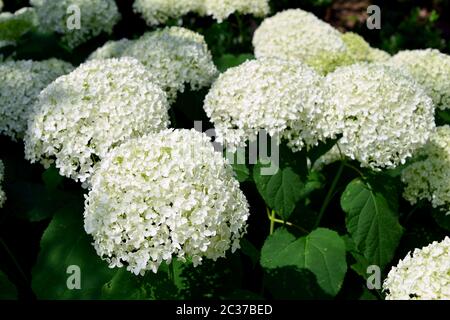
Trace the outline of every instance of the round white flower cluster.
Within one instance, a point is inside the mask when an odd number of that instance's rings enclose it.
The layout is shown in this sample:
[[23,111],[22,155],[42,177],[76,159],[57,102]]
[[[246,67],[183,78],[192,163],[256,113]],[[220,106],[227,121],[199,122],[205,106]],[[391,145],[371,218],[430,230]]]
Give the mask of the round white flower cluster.
[[263,17],[267,15],[270,11],[269,0],[204,0],[204,10],[206,14],[211,16],[219,22],[225,21],[228,17],[236,12],[243,14],[249,14],[253,15],[257,17]]
[[133,58],[120,58],[122,59],[96,60],[85,63],[66,76],[61,76],[40,93],[35,112],[31,119],[25,138],[25,155],[31,162],[40,161],[46,166],[56,158],[56,167],[59,168],[60,174],[83,182],[83,187],[88,185],[88,179],[94,170],[94,166],[104,157],[110,149],[129,139],[167,128],[169,123],[168,114],[168,103],[165,93],[153,82],[146,68]]
[[450,238],[446,237],[443,241],[439,242],[436,241],[421,249],[415,249],[411,256],[410,252],[403,260],[400,260],[397,266],[392,268],[383,284],[384,290],[388,292],[386,299],[389,300],[450,300]]
[[450,214],[450,126],[446,125],[437,128],[436,132],[431,136],[429,141],[423,148],[419,149],[415,155],[419,160],[413,163],[402,171],[402,180],[405,185],[403,197],[414,205],[420,200],[426,199],[431,202],[433,208],[439,208]]
[[2,161],[0,159],[0,208],[2,207],[6,199],[6,197],[1,185],[3,181],[4,177],[4,166]]
[[206,0],[135,0],[133,7],[134,11],[142,15],[148,25],[155,25],[162,24],[166,23],[169,19],[173,18],[177,19],[191,12],[200,12],[202,7],[202,3]]
[[9,61],[0,63],[0,133],[9,136],[13,139],[22,138],[26,130],[28,120],[33,110],[33,107],[41,90],[58,77],[68,73],[74,68],[69,63],[55,59],[50,60],[40,61],[22,60],[24,61]]
[[[119,21],[120,17],[117,6],[114,0],[30,0],[31,5],[35,8],[39,19],[40,27],[44,31],[51,32],[55,32],[62,35],[62,39],[70,48],[74,48],[90,39],[95,37],[104,32],[110,34],[115,24]],[[79,12],[80,23],[79,28],[74,29],[70,29],[68,25],[69,18],[73,19],[77,18],[77,12]]]
[[108,59],[113,58],[119,58],[123,56],[126,49],[132,46],[136,42],[125,38],[120,40],[111,40],[107,41],[104,45],[95,50],[88,58],[88,60]]
[[177,19],[189,13],[195,13],[201,16],[210,15],[220,23],[236,12],[243,14],[251,14],[255,16],[260,17],[267,15],[270,9],[268,0],[136,0],[133,5],[134,11],[141,14],[149,25],[156,25],[165,23],[170,19]]
[[417,149],[424,145],[435,128],[434,119],[434,105],[422,88],[406,75],[401,73],[397,70],[386,66],[374,64],[356,64],[339,68],[334,72],[327,75],[324,82],[324,90],[327,97],[324,115],[321,119],[323,127],[331,127],[330,134],[341,133],[342,137],[339,142],[342,153],[352,159],[360,162],[362,166],[374,169],[387,168],[392,168],[405,161]]
[[253,43],[255,50],[255,54],[257,58],[266,57],[276,57],[297,60],[307,64],[321,73],[328,73],[343,63],[347,57],[347,48],[344,41],[342,40],[340,32],[310,13],[299,9],[291,9],[276,14],[275,16],[265,19],[260,26],[255,32],[253,39]]
[[264,20],[260,26],[255,32],[253,39],[253,43],[256,57],[276,57],[287,59],[297,60],[307,64],[322,74],[326,74],[334,70],[339,66],[347,65],[359,62],[370,62],[386,60],[390,55],[380,50],[372,48],[363,38],[353,33],[342,34],[330,25],[319,19],[311,13],[298,9],[291,9],[278,13],[274,16]]
[[391,57],[388,53],[384,51],[379,49],[373,48],[359,35],[355,33],[351,32],[345,32],[341,37],[347,47],[347,53],[349,61],[348,64],[351,64],[359,62],[380,62],[387,61]]
[[135,41],[123,39],[118,42],[108,42],[105,47],[100,48],[91,55],[90,59],[113,57],[122,56],[134,57],[147,67],[154,82],[160,85],[167,93],[170,101],[175,101],[178,92],[183,92],[187,83],[194,90],[209,86],[217,77],[218,71],[212,60],[212,56],[202,35],[184,28],[176,27],[170,27],[147,33]]
[[170,129],[136,139],[130,140],[111,151],[103,160],[92,178],[92,188],[85,202],[85,231],[92,235],[97,253],[113,267],[125,267],[135,274],[143,274],[148,270],[156,272],[163,261],[169,263],[174,257],[182,261],[191,260],[195,266],[201,263],[203,258],[214,259],[225,256],[226,250],[239,248],[239,242],[246,230],[249,208],[246,198],[240,189],[231,167],[220,153],[214,151],[214,147],[206,135],[194,130],[176,130]]
[[300,149],[305,145],[311,145],[316,144],[323,134],[317,124],[322,112],[321,107],[324,102],[321,89],[322,83],[322,78],[308,66],[300,63],[271,58],[248,61],[239,66],[229,69],[219,77],[212,87],[205,99],[204,108],[207,114],[215,125],[217,140],[231,150],[235,150],[238,147],[245,147],[247,141],[254,141],[259,131],[264,130],[271,136],[287,140],[289,146],[296,150]]
[[424,50],[411,50],[401,51],[391,58],[387,63],[392,66],[400,68],[410,73],[411,76],[421,85],[425,88],[428,94],[432,99],[437,108],[442,109],[446,109],[450,108],[450,56],[442,53],[434,49],[428,49]]

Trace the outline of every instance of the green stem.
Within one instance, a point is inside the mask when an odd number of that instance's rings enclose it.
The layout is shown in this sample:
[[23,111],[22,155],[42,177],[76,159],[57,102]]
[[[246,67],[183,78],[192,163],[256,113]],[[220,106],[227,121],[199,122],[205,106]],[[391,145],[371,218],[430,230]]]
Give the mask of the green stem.
[[334,192],[336,188],[338,182],[343,172],[344,167],[345,165],[345,161],[341,161],[338,171],[333,180],[330,188],[326,196],[323,204],[321,208],[315,224],[314,229],[318,227],[326,210],[334,195]]
[[360,170],[354,166],[350,164],[346,163],[345,162],[345,166],[353,170],[357,173],[363,178],[364,178],[364,175],[361,170]]
[[420,203],[417,203],[409,212],[405,217],[403,221],[403,224],[405,224],[409,221],[412,216],[420,207]]
[[270,225],[270,229],[269,233],[272,234],[273,234],[274,230],[275,222],[275,212],[273,209],[271,213],[269,213],[269,209],[267,207],[267,211],[269,215]]
[[285,225],[296,228],[302,232],[306,234],[310,233],[309,232],[309,231],[303,228],[288,221],[284,221],[275,217],[275,212],[273,209],[271,213],[267,207],[267,212],[268,218],[270,222],[271,230],[270,234],[272,234],[275,223],[279,223]]

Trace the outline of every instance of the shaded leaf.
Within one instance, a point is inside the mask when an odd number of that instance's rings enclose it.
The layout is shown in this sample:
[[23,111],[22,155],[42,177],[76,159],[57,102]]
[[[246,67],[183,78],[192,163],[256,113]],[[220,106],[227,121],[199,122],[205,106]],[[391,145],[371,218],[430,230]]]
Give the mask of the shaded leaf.
[[10,282],[8,278],[5,273],[3,273],[0,269],[0,300],[16,300],[17,298],[17,290],[14,284]]
[[[56,213],[41,239],[41,249],[35,266],[32,271],[32,288],[39,299],[96,299],[101,298],[102,290],[103,285],[112,279],[115,273],[114,270],[108,268],[106,262],[101,260],[91,243],[92,239],[85,233],[83,225],[83,202],[81,198],[77,201],[73,201]],[[79,267],[81,274],[81,289],[69,289],[67,285],[67,281],[70,275],[67,272],[68,267],[73,265]]]
[[315,230],[305,237],[297,239],[284,228],[279,228],[275,233],[268,237],[261,251],[261,265],[267,269],[272,269],[287,266],[295,266],[300,269],[306,269],[312,272],[316,277],[319,285],[326,293],[335,296],[339,291],[342,285],[347,269],[345,251],[345,243],[336,232],[327,229],[321,228]]
[[355,179],[348,185],[341,198],[341,205],[346,214],[346,225],[349,232],[358,249],[368,261],[371,264],[377,265],[383,269],[392,259],[403,233],[403,229],[399,223],[398,219],[398,215],[394,208],[398,205],[390,203],[391,196],[386,196],[359,179]]
[[220,72],[225,72],[227,69],[238,66],[248,60],[252,60],[255,58],[253,54],[243,54],[237,55],[229,54],[225,54],[218,58],[215,62],[215,63]]
[[234,164],[233,162],[232,166],[234,171],[236,175],[237,180],[240,182],[244,182],[248,180],[249,180],[250,175],[249,168],[244,164]]

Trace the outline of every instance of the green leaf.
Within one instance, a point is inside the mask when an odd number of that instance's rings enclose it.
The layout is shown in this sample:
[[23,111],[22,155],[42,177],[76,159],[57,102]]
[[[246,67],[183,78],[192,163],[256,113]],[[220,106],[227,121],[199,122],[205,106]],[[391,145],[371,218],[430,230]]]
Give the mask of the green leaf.
[[[32,288],[39,299],[97,299],[101,297],[103,285],[112,279],[114,275],[114,271],[108,268],[106,262],[102,261],[95,251],[91,243],[92,239],[85,232],[83,226],[83,202],[81,198],[74,202],[68,203],[66,207],[56,213],[41,239],[41,248],[36,265],[32,271]],[[69,278],[75,274],[68,273],[68,266],[79,266],[81,283],[81,289],[69,289],[67,283]]]
[[323,142],[319,142],[319,144],[309,149],[307,153],[312,165],[322,156],[328,152],[330,150],[331,150],[338,140],[339,139],[328,139],[327,141]]
[[259,251],[251,242],[244,238],[244,239],[241,240],[240,244],[242,253],[250,258],[251,261],[254,267],[256,266],[260,258],[260,253]]
[[44,171],[42,175],[42,179],[45,185],[48,189],[53,191],[54,190],[61,184],[64,179],[59,173],[59,172],[53,164],[51,167]]
[[341,204],[342,208],[346,214],[346,226],[357,248],[368,261],[368,263],[384,268],[392,259],[403,233],[403,229],[399,223],[396,209],[398,205],[392,202],[393,200],[392,195],[385,196],[380,190],[375,189],[359,179],[355,179],[348,185],[341,198]]
[[349,235],[345,235],[341,238],[344,240],[347,252],[349,252],[356,262],[351,265],[351,269],[364,279],[367,279],[368,276],[367,271],[368,266],[370,265],[366,258],[359,252],[356,246],[356,245],[352,239]]
[[280,168],[275,175],[262,175],[261,170],[262,166],[258,164],[254,166],[253,177],[259,192],[268,206],[272,208],[286,220],[290,218],[289,217],[294,210],[297,202],[302,198],[304,185],[299,175],[295,173],[291,167],[284,168]]
[[433,209],[432,211],[432,215],[437,224],[442,228],[448,231],[450,231],[450,215],[445,212],[438,209]]
[[23,35],[36,27],[38,24],[36,13],[33,8],[22,8],[14,13],[6,12],[0,14],[0,41],[16,41]]
[[321,299],[330,299],[332,296],[327,295],[317,283],[317,278],[312,272],[306,269],[300,269],[294,266],[287,266],[273,269],[266,269],[264,276],[264,285],[275,299],[291,300],[296,299],[304,300]]
[[236,178],[237,178],[239,182],[244,182],[248,180],[249,180],[250,173],[249,172],[249,168],[244,164],[232,164],[233,169],[236,174]]
[[218,58],[215,62],[215,63],[220,72],[225,72],[227,69],[238,66],[248,60],[252,60],[255,58],[253,54],[245,54],[237,55],[229,54],[225,54]]
[[306,153],[303,151],[294,153],[283,143],[279,146],[278,159],[259,159],[258,163],[253,167],[253,179],[260,194],[268,206],[272,209],[285,220],[289,219],[299,201],[307,197],[310,193],[318,188],[321,184],[320,173],[308,173]]
[[0,300],[16,300],[17,298],[17,290],[14,284],[10,282],[8,278],[5,273],[3,273],[0,269]]
[[359,299],[360,300],[378,300],[377,296],[375,295],[366,288],[364,288],[363,292]]
[[110,281],[103,285],[102,290],[101,298],[111,300],[142,300],[148,298],[148,294],[141,276],[137,276],[122,268],[118,270],[114,275]]
[[294,266],[300,269],[306,269],[312,272],[316,276],[319,286],[328,294],[334,296],[338,293],[342,285],[347,269],[345,250],[345,243],[337,233],[331,230],[322,228],[316,229],[307,236],[297,239],[284,228],[280,228],[267,238],[261,252],[261,265],[267,269],[273,269],[288,266]]
[[8,186],[8,198],[10,201],[11,208],[17,217],[33,222],[40,221],[49,218],[57,211],[66,206],[68,202],[73,201],[75,197],[73,194],[59,190],[50,188],[50,186],[32,182],[24,181],[15,181]]
[[435,117],[435,121],[437,126],[443,126],[449,124],[450,124],[450,112],[447,108],[447,110],[444,110],[436,109]]

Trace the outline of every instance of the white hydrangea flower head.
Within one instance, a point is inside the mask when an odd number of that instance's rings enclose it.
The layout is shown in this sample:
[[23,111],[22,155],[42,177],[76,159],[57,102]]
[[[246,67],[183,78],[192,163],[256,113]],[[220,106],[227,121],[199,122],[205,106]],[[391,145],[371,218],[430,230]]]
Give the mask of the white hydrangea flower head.
[[15,140],[22,138],[26,130],[28,120],[33,111],[33,107],[40,92],[49,84],[59,76],[69,73],[73,68],[69,63],[55,59],[40,61],[23,60],[15,61],[7,61],[0,64],[0,134],[6,135]]
[[113,267],[124,267],[135,274],[144,274],[148,269],[156,273],[162,261],[169,263],[176,258],[182,261],[191,260],[195,266],[201,263],[204,258],[215,260],[220,257],[224,257],[227,250],[235,251],[239,246],[240,239],[246,231],[246,224],[249,214],[249,205],[234,176],[233,170],[220,153],[216,151],[206,135],[194,130],[168,130],[131,140],[112,150],[102,161],[99,168],[92,177],[92,188],[85,202],[85,229],[87,233],[93,235],[96,252]]
[[263,17],[270,13],[269,0],[205,0],[204,5],[206,14],[211,16],[220,23],[225,20],[231,15],[237,12],[244,14],[249,14],[253,15],[257,17]]
[[212,56],[202,35],[187,29],[179,27],[168,27],[166,28],[144,34],[141,38],[133,41],[122,40],[114,43],[110,42],[104,47],[99,49],[90,56],[95,59],[97,56],[106,57],[110,54],[112,58],[117,55],[123,49],[121,55],[135,58],[148,68],[152,77],[153,81],[160,85],[166,92],[170,101],[173,102],[176,98],[178,92],[183,92],[187,84],[194,90],[209,86],[215,80],[219,73],[212,60]]
[[424,50],[409,50],[401,51],[392,57],[387,63],[392,66],[400,68],[410,73],[411,76],[421,85],[425,88],[428,94],[433,100],[437,108],[442,109],[450,109],[450,56],[442,53],[435,49],[426,49]]
[[135,0],[133,7],[134,11],[142,15],[148,25],[157,25],[166,23],[171,18],[177,19],[191,12],[197,12],[202,11],[204,0]]
[[349,64],[360,62],[381,62],[386,61],[391,57],[388,53],[384,51],[379,49],[373,48],[364,40],[364,38],[357,34],[352,32],[347,32],[342,35],[342,39],[347,47],[347,54],[350,60]]
[[383,168],[392,168],[405,162],[416,150],[424,145],[435,128],[434,119],[434,105],[423,89],[413,79],[397,70],[383,65],[371,64],[356,64],[339,68],[334,72],[327,75],[324,82],[324,90],[327,97],[325,111],[320,127],[332,126],[328,133],[342,133],[339,143],[342,153],[352,159],[359,161],[362,167],[368,167],[375,170]]
[[114,147],[129,139],[167,128],[169,122],[167,97],[159,86],[153,83],[148,70],[134,58],[122,58],[120,59],[96,60],[85,63],[69,74],[58,78],[41,92],[37,101],[35,113],[31,118],[25,138],[25,156],[32,162],[40,161],[46,166],[54,161],[60,174],[82,182],[84,187],[89,186],[89,178],[99,161]]
[[258,132],[265,130],[270,136],[285,139],[294,151],[301,149],[305,145],[315,145],[323,134],[315,125],[322,112],[321,107],[324,102],[321,89],[322,79],[316,72],[307,66],[298,62],[271,58],[264,58],[256,60],[250,60],[221,74],[212,87],[205,99],[204,106],[206,113],[214,124],[217,136],[217,141],[223,143],[229,150],[234,150],[238,147],[246,147],[246,142],[256,140]]
[[2,184],[4,179],[4,166],[2,161],[0,159],[0,208],[2,207],[6,199],[6,196],[2,188]]
[[226,19],[231,15],[237,12],[244,14],[250,14],[259,17],[267,15],[270,11],[269,0],[136,0],[133,5],[134,11],[141,14],[146,21],[148,25],[153,25],[164,24],[170,19],[178,19],[189,13],[195,13],[201,16],[211,16],[219,22],[221,22]]
[[[73,48],[103,33],[112,33],[113,27],[120,19],[120,14],[114,0],[30,0],[31,5],[35,8],[39,19],[40,26],[44,31],[57,33],[62,35],[62,39],[68,47]],[[73,11],[67,9],[78,8],[80,15],[80,29],[69,29],[68,24],[68,18],[75,16]]]
[[437,128],[436,132],[432,134],[427,144],[416,152],[415,156],[419,159],[404,169],[401,176],[402,180],[405,185],[403,196],[407,200],[413,205],[422,200],[427,200],[431,202],[432,206],[450,214],[450,126],[447,125]]
[[129,47],[133,45],[134,41],[125,38],[120,40],[114,41],[116,40],[110,40],[106,42],[103,46],[95,50],[88,58],[88,60],[101,59],[119,58],[123,56],[124,51]]
[[340,32],[310,13],[299,9],[291,9],[276,14],[272,17],[265,19],[260,26],[255,32],[253,39],[253,44],[257,58],[266,57],[276,57],[287,59],[297,60],[307,64],[319,72],[325,74],[332,71],[338,66],[346,62],[347,58],[347,48]]
[[415,249],[413,253],[409,253],[404,259],[399,261],[398,265],[392,268],[384,282],[383,287],[387,293],[386,300],[450,300],[450,238],[446,237],[443,241],[439,242],[435,241],[427,246],[420,249]]

